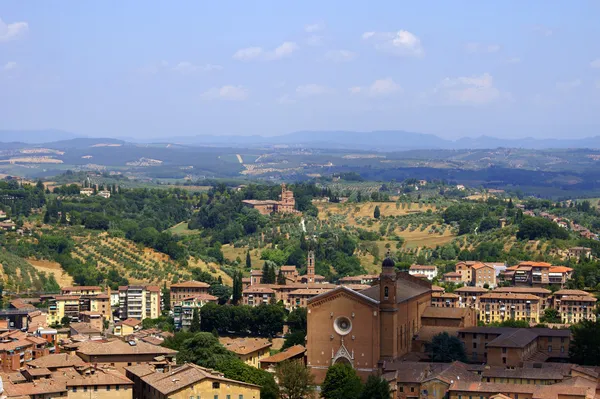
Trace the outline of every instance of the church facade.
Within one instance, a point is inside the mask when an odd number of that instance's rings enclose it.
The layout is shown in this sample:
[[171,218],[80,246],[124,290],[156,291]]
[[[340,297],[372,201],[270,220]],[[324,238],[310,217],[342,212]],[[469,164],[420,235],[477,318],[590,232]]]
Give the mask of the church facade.
[[328,367],[337,363],[345,363],[353,367],[364,380],[371,374],[375,374],[383,368],[384,363],[400,358],[411,350],[412,338],[421,327],[421,317],[424,311],[431,303],[431,283],[402,272],[396,272],[394,262],[388,258],[384,260],[378,282],[370,288],[358,292],[342,286],[308,300],[307,351],[307,365],[315,377],[315,383],[320,384],[324,380]]

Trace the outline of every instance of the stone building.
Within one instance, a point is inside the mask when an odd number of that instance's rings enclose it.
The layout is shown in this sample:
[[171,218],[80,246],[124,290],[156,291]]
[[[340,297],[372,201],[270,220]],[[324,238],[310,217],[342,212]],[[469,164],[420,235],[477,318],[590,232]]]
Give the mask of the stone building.
[[388,258],[384,260],[378,284],[358,292],[342,286],[312,298],[308,302],[307,364],[318,384],[322,383],[329,366],[339,363],[344,363],[352,366],[363,379],[380,371],[384,361],[392,361],[408,353],[411,349],[413,337],[421,327],[421,316],[426,308],[431,305],[431,283],[401,272],[396,272],[394,261]]
[[273,213],[299,213],[295,208],[295,199],[292,191],[287,189],[286,185],[282,183],[281,188],[282,190],[278,201],[272,200],[243,200],[242,203],[246,206],[255,209],[260,213],[264,215],[269,215]]

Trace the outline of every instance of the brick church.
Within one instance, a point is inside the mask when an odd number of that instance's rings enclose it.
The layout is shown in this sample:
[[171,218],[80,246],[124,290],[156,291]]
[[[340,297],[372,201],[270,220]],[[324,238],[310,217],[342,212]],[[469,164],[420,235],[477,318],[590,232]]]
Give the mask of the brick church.
[[333,290],[312,298],[308,302],[307,364],[317,384],[321,384],[325,377],[328,367],[337,363],[346,363],[352,366],[363,379],[380,371],[385,362],[389,362],[397,359],[411,351],[413,337],[421,327],[421,317],[424,311],[431,303],[431,283],[395,270],[395,265],[392,259],[386,258],[383,262],[379,281],[370,288],[357,292],[342,286]]

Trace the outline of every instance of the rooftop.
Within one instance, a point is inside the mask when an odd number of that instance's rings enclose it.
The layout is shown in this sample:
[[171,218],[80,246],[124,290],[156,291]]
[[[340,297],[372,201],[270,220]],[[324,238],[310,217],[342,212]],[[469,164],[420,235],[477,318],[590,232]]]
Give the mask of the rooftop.
[[306,352],[306,348],[301,345],[296,345],[291,347],[290,347],[283,351],[269,357],[260,360],[261,363],[279,363],[304,354]]
[[192,281],[189,281],[178,283],[173,284],[169,287],[174,288],[208,288],[211,286],[210,285],[204,282],[196,281],[190,280]]
[[467,316],[470,310],[467,308],[444,308],[429,306],[423,311],[422,318],[452,319],[460,319]]
[[242,385],[259,389],[259,386],[224,378],[222,374],[216,372],[190,363],[187,363],[169,372],[162,373],[155,371],[149,366],[145,365],[131,366],[126,368],[126,370],[140,378],[147,384],[159,392],[164,395],[169,395],[183,388],[197,383],[205,379],[215,380],[230,384]]
[[58,354],[52,354],[45,356],[39,358],[31,361],[28,364],[29,367],[40,368],[46,368],[51,369],[71,367],[79,367],[87,365],[82,359],[75,355],[71,355],[63,353]]
[[155,355],[162,355],[173,356],[177,354],[177,351],[159,346],[154,345],[141,341],[137,341],[134,345],[117,339],[105,342],[89,341],[83,343],[78,347],[77,352],[85,355],[92,356],[128,355],[146,355],[150,354]]
[[223,337],[219,338],[220,343],[227,349],[239,355],[246,355],[257,351],[262,349],[271,347],[272,343],[268,340],[263,338],[236,338]]

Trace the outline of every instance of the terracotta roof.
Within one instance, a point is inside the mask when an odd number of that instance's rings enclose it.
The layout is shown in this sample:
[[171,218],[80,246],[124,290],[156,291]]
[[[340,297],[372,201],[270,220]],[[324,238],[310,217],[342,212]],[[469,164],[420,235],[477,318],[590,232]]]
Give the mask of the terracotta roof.
[[521,293],[544,294],[549,294],[553,293],[549,290],[544,288],[536,287],[497,287],[499,288],[495,288],[492,292],[498,292]]
[[477,264],[472,266],[473,269],[478,270],[485,267],[493,268],[493,266],[487,265],[483,263],[479,263]]
[[216,372],[190,363],[187,363],[169,372],[163,373],[154,371],[151,367],[144,365],[127,367],[126,370],[140,378],[147,384],[164,395],[167,396],[188,386],[193,385],[205,379],[213,380],[235,385],[240,385],[260,389],[259,386],[224,378],[222,374]]
[[22,310],[26,310],[30,309],[35,310],[35,306],[25,302],[19,298],[12,300],[9,302],[11,306],[15,308],[16,309]]
[[468,286],[464,286],[459,288],[458,288],[453,292],[460,293],[485,293],[489,291],[490,290],[480,287]]
[[177,351],[159,346],[154,345],[141,341],[137,341],[134,345],[117,339],[106,342],[88,341],[81,344],[77,350],[77,353],[81,353],[85,355],[92,356],[128,355],[148,354],[161,355],[176,355]]
[[181,301],[193,301],[191,300],[200,301],[216,301],[219,299],[218,298],[212,295],[208,294],[198,294],[184,299]]
[[431,289],[432,289],[433,292],[444,292],[445,290],[444,288],[436,285],[432,285]]
[[295,295],[311,296],[315,296],[320,294],[329,289],[297,289],[295,290],[290,292],[289,294],[290,296]]
[[246,355],[262,349],[271,347],[273,344],[266,339],[262,338],[238,338],[234,339],[226,337],[222,337],[218,339],[220,342],[226,349],[239,355]]
[[367,289],[371,287],[371,285],[363,284],[344,284],[344,286],[356,291],[361,291]]
[[262,270],[258,270],[254,269],[256,270],[251,270],[250,275],[253,276],[262,276]]
[[[396,299],[398,303],[400,303],[420,295],[431,292],[431,285],[428,283],[415,278],[407,273],[399,272],[397,273],[396,288]],[[379,283],[370,288],[359,292],[375,301],[379,301],[380,292]]]
[[94,334],[101,335],[101,331],[97,329],[92,327],[90,323],[84,322],[79,322],[77,323],[71,323],[70,326],[71,331],[73,331],[72,335],[76,335],[83,334],[83,335],[90,334]]
[[252,286],[243,290],[243,294],[273,294],[276,292],[271,289],[266,287],[262,287]]
[[116,324],[118,326],[124,325],[132,327],[136,327],[142,324],[142,321],[137,319],[132,318],[128,318],[128,319],[121,321]]
[[58,295],[54,297],[55,300],[60,301],[77,301],[82,297],[79,295]]
[[549,270],[550,273],[568,273],[572,271],[573,271],[573,269],[565,266],[554,266],[556,267],[551,267]]
[[508,369],[504,367],[491,367],[485,369],[482,373],[482,377],[509,378],[536,379],[545,380],[561,380],[566,376],[560,369],[540,368],[524,368]]
[[548,268],[552,266],[551,263],[543,262],[523,261],[524,262],[520,262],[517,266],[524,266],[539,267]]
[[469,308],[446,308],[430,306],[425,308],[421,317],[424,318],[449,319],[460,319],[467,316],[469,312]]
[[280,267],[280,270],[285,271],[296,271],[296,266],[290,265],[284,265]]
[[427,278],[427,275],[426,275],[422,273],[416,273],[411,275],[414,277],[419,278]]
[[204,282],[196,281],[190,281],[173,284],[169,287],[174,288],[208,288],[211,286],[210,285]]
[[123,385],[133,385],[133,382],[118,372],[111,370],[94,369],[94,373],[85,375],[78,375],[73,378],[66,379],[66,387],[89,386]]
[[146,286],[145,289],[150,292],[159,292],[161,291],[160,287],[156,286],[149,285],[151,286]]
[[517,329],[511,332],[506,333],[499,336],[485,345],[488,347],[501,347],[522,348],[526,346],[537,338],[539,336],[534,332],[530,331],[530,329],[523,328],[525,329]]
[[432,298],[439,298],[452,299],[456,299],[460,298],[460,296],[456,294],[452,293],[440,292],[433,292],[432,294]]
[[58,368],[75,367],[79,367],[87,365],[82,359],[75,355],[72,355],[60,353],[61,354],[52,354],[45,356],[39,358],[31,361],[28,364],[29,367],[43,368],[54,369]]
[[66,387],[65,382],[49,380],[40,380],[33,382],[27,383],[11,384],[13,383],[4,384],[4,394],[9,398],[26,397],[30,397],[34,395],[42,395],[46,396],[52,394],[66,393]]
[[[469,381],[477,381],[480,377],[469,371],[464,364],[460,362],[446,363],[410,362],[401,362],[386,363],[384,372],[390,377],[398,383],[420,383],[426,381],[437,379],[449,384],[454,380]],[[392,376],[387,373],[392,371]]]
[[306,348],[301,345],[297,345],[290,347],[285,350],[274,355],[260,360],[261,363],[279,363],[286,360],[296,357],[306,352]]
[[530,294],[513,293],[503,292],[490,292],[480,296],[480,299],[517,299],[521,300],[538,301],[542,299],[537,296]]
[[561,301],[579,301],[592,302],[596,302],[597,300],[596,298],[590,295],[565,295],[560,298]]
[[552,295],[556,296],[565,295],[590,295],[591,297],[591,294],[583,290],[571,289],[562,289],[557,291]]

